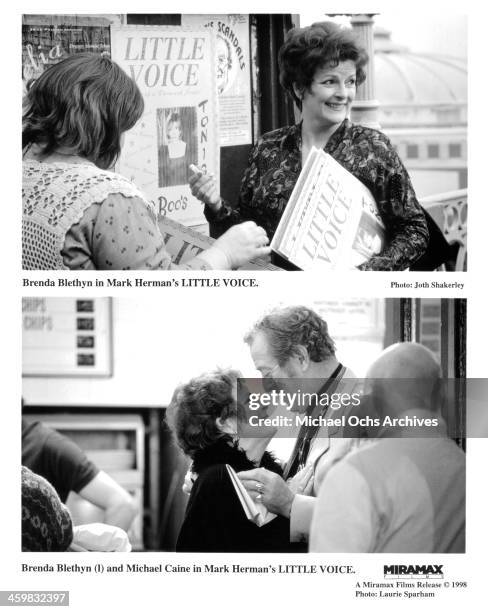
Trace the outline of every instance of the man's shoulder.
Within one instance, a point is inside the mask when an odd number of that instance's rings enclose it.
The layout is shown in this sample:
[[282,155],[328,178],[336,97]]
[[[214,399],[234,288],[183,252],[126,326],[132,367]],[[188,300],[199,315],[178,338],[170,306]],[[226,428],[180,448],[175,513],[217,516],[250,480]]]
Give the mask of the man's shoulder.
[[51,430],[40,422],[38,421],[29,421],[24,418],[22,420],[22,439],[23,441],[35,439],[37,441],[43,441],[49,434]]
[[22,463],[35,472],[39,472],[39,461],[41,461],[44,446],[50,432],[51,431],[41,423],[37,421],[32,422],[22,419]]
[[361,388],[361,381],[356,374],[350,367],[344,366],[339,379],[338,384],[338,390],[345,392],[352,392],[357,390],[359,392]]

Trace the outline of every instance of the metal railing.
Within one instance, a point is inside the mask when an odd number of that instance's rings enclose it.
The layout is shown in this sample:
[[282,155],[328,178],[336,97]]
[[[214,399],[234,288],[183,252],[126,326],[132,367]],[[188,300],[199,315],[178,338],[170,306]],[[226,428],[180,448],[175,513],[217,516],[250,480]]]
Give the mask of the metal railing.
[[445,269],[452,271],[465,271],[467,268],[467,212],[468,204],[467,189],[453,191],[426,197],[420,200],[421,205],[427,210],[443,232],[445,237],[449,244],[458,249],[453,248],[453,259],[445,265]]

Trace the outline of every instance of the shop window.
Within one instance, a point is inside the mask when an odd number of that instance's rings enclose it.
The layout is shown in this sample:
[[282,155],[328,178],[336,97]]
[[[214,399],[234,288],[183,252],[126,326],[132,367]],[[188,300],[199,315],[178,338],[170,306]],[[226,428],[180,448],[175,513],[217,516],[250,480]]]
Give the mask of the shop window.
[[427,154],[428,158],[439,158],[439,145],[437,144],[428,144],[427,149]]
[[417,144],[407,144],[406,151],[406,156],[411,159],[420,157],[419,156],[419,148]]
[[462,154],[462,150],[461,143],[450,143],[448,147],[448,153],[450,158],[461,158]]

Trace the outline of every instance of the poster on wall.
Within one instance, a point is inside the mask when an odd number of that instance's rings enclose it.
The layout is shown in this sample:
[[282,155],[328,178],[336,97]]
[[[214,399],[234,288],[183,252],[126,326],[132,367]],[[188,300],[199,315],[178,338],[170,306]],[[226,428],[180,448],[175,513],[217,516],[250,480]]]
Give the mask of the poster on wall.
[[55,16],[26,16],[22,28],[22,79],[24,88],[29,80],[37,78],[41,75],[47,65],[54,64],[71,55],[82,52],[103,53],[110,53],[110,23],[117,22],[117,17],[96,19],[92,18],[83,20],[78,24],[76,19],[71,18],[71,23],[58,24]]
[[223,14],[221,15],[182,15],[182,24],[195,27],[202,26],[212,29],[216,34],[215,59],[220,115],[219,126],[220,146],[227,146],[252,144],[251,86],[249,16],[241,14]]
[[22,375],[30,376],[110,376],[112,372],[111,303],[110,298],[93,298],[89,299],[22,297]]
[[153,200],[159,215],[189,226],[205,223],[202,203],[192,196],[188,185],[189,165],[193,164],[205,171],[214,173],[219,185],[218,111],[216,78],[213,61],[215,35],[212,30],[164,26],[116,26],[111,28],[112,57],[131,77],[141,90],[145,104],[144,114],[135,127],[126,134],[124,146],[118,164],[118,171],[135,182],[138,187]]
[[385,324],[384,316],[384,301],[376,298],[344,298],[342,299],[330,299],[314,301],[313,307],[328,323],[336,340],[358,340],[382,343]]

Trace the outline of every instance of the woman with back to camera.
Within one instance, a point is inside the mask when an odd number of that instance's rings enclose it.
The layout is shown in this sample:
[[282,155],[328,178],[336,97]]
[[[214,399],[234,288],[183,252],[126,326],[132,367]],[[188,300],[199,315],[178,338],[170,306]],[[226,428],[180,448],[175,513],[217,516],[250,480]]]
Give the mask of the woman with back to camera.
[[132,182],[110,170],[120,154],[122,134],[132,128],[142,115],[145,104],[138,87],[122,69],[108,57],[96,54],[79,53],[49,67],[29,87],[24,99],[22,144],[23,150],[23,269],[99,269],[108,270],[189,268],[194,269],[225,269],[237,267],[269,252],[265,231],[252,223],[245,223],[226,233],[205,252],[182,266],[173,266],[157,224],[154,206]]
[[386,229],[385,244],[381,252],[358,267],[363,270],[405,270],[426,251],[429,237],[425,215],[417,200],[407,172],[389,140],[382,132],[351,123],[349,114],[358,87],[366,78],[364,68],[368,60],[366,52],[359,46],[353,33],[331,22],[323,22],[290,31],[279,53],[280,81],[285,90],[290,94],[301,111],[302,119],[299,124],[278,129],[263,135],[251,152],[249,164],[242,180],[238,203],[234,208],[221,199],[212,176],[195,173],[190,177],[191,192],[205,203],[205,214],[211,225],[213,235],[218,235],[236,223],[245,220],[253,220],[264,227],[268,234],[272,238],[306,159],[312,147],[321,148],[363,183],[372,192]]
[[237,472],[262,467],[281,474],[281,467],[265,449],[277,429],[261,426],[258,437],[247,421],[246,409],[248,393],[239,383],[239,373],[233,370],[221,370],[197,377],[176,389],[169,409],[169,421],[179,445],[187,456],[192,459],[192,471],[196,478],[192,487],[183,523],[178,538],[176,550],[180,552],[276,552],[289,550],[289,519],[277,516],[261,527],[247,519],[226,468],[228,464]]

